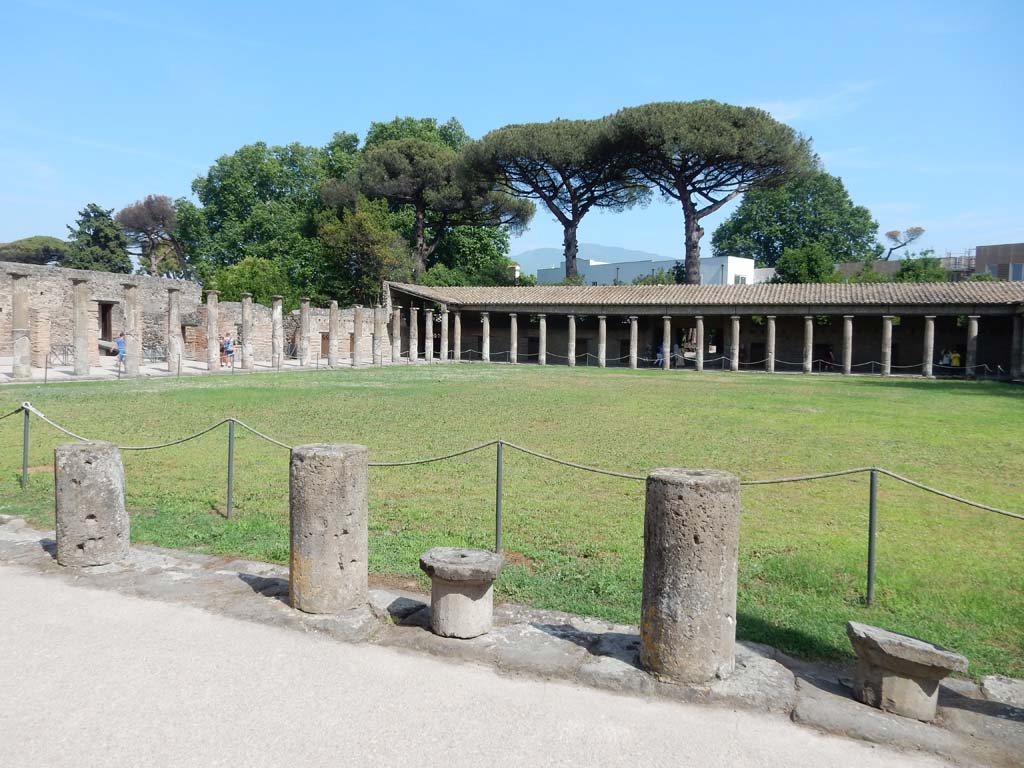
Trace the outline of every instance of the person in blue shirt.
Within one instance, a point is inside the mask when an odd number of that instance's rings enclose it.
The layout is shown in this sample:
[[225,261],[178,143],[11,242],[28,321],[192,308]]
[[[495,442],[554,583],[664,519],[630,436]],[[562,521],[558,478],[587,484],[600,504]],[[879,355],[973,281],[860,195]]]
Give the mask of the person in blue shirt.
[[230,333],[225,335],[224,344],[224,354],[226,361],[230,364],[233,360],[234,353],[233,344]]
[[121,332],[116,340],[117,356],[117,362],[119,367],[125,366],[126,344],[126,340],[123,332]]

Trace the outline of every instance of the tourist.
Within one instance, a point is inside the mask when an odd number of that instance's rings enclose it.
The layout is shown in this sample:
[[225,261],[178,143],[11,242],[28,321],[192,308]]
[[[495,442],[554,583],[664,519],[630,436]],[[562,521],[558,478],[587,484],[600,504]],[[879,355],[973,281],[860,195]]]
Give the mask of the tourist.
[[230,332],[225,335],[223,346],[225,364],[233,363],[234,351]]
[[948,367],[951,365],[951,356],[949,350],[944,348],[942,351],[940,358],[940,365]]
[[655,367],[662,367],[664,359],[663,356],[663,349],[661,345],[658,345],[656,348]]
[[125,366],[126,346],[125,334],[121,332],[116,340],[117,356],[117,363],[119,370]]
[[226,356],[225,351],[225,339],[223,334],[218,337],[218,346],[220,353],[220,361],[222,366],[227,364]]
[[950,364],[953,368],[957,368],[961,367],[961,356],[958,350],[953,350],[950,356]]

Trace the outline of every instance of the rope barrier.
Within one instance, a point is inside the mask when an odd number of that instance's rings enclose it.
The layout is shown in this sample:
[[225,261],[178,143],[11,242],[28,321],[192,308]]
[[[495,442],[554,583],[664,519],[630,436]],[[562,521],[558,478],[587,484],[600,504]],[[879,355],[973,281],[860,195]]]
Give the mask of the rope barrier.
[[1024,521],[1024,515],[1011,512],[976,502],[932,488],[923,484],[904,477],[888,470],[880,468],[876,468],[878,472],[917,488],[954,501],[973,507]]
[[54,422],[32,406],[28,401],[22,404],[22,410],[25,410],[35,415],[43,421],[59,431],[77,440],[88,442],[88,438],[82,437],[59,425]]
[[247,430],[251,433],[273,444],[291,451],[292,447],[275,439],[270,437],[239,420],[235,419],[228,419]]
[[406,466],[424,464],[445,460],[477,451],[497,444],[499,440],[492,440],[469,448],[443,455],[429,458],[394,462],[369,462],[367,466],[374,467],[389,467]]
[[19,413],[21,413],[24,409],[23,405],[14,410],[2,416],[0,416],[0,420],[2,420]]
[[751,480],[741,481],[740,485],[763,485],[787,483],[821,479],[872,471],[870,467],[866,467],[823,473],[783,478],[758,480]]
[[573,468],[605,475],[627,479],[640,480],[646,480],[646,476],[629,474],[611,471],[579,464],[560,459],[525,448],[512,443],[503,441],[503,445],[535,457]]
[[160,449],[184,443],[204,435],[232,420],[229,418],[221,421],[201,431],[186,437],[161,444],[146,446],[118,446],[119,450],[132,451],[143,451]]

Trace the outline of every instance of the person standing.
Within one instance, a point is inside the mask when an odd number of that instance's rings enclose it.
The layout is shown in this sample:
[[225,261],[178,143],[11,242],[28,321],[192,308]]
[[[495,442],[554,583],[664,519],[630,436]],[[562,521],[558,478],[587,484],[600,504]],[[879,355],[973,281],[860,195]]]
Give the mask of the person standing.
[[116,340],[118,370],[120,371],[125,368],[126,347],[126,341],[124,333],[122,331]]
[[234,348],[230,332],[225,335],[224,344],[224,356],[227,364],[233,364]]

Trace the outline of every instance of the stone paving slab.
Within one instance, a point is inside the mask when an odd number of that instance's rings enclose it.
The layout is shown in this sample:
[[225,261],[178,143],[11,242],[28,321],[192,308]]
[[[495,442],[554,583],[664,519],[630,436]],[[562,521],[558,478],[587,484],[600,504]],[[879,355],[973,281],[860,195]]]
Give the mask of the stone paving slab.
[[94,568],[68,569],[56,564],[53,532],[32,530],[19,518],[0,514],[0,565],[16,566],[75,583],[153,600],[188,605],[232,618],[321,635],[346,643],[371,643],[460,662],[486,665],[504,674],[565,681],[629,695],[791,715],[795,722],[870,742],[925,750],[968,765],[1020,766],[1024,747],[1024,711],[1018,700],[1024,681],[991,677],[981,687],[967,680],[946,679],[940,694],[938,722],[924,724],[861,705],[852,699],[850,668],[793,659],[768,646],[742,641],[737,644],[735,674],[707,685],[680,685],[656,678],[638,667],[639,628],[565,613],[508,604],[495,605],[493,631],[471,640],[446,639],[430,633],[429,595],[391,588],[370,588],[367,607],[330,616],[315,616],[291,609],[288,603],[288,572],[286,566],[144,546],[132,546],[127,562]]

